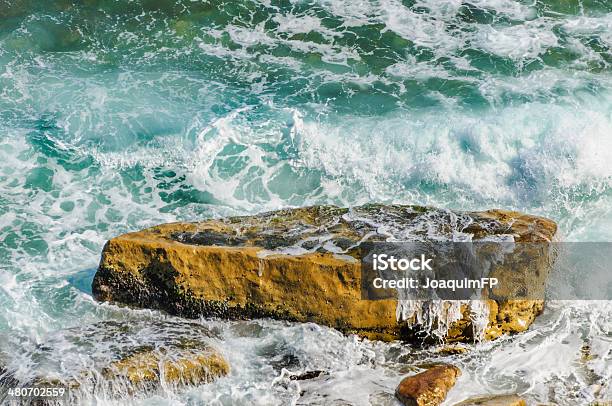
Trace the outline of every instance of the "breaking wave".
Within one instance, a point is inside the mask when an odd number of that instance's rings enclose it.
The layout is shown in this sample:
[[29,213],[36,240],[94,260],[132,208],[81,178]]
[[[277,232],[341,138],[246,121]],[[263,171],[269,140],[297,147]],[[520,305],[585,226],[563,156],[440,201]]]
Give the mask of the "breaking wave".
[[[608,0],[535,1],[326,0],[233,2],[173,0],[52,1],[0,0],[0,345],[9,366],[30,365],[45,341],[60,347],[66,329],[112,320],[165,319],[158,313],[131,311],[93,302],[89,286],[104,242],[113,235],[163,222],[322,203],[349,206],[373,201],[430,205],[469,210],[500,207],[544,215],[557,221],[565,241],[609,241],[612,236],[612,6]],[[395,385],[407,365],[451,359],[465,370],[459,383],[466,392],[449,394],[449,404],[468,394],[520,392],[532,401],[582,405],[610,393],[610,344],[610,303],[552,303],[533,328],[523,335],[477,345],[465,358],[345,337],[323,327],[266,321],[240,322],[200,321],[219,333],[221,349],[234,367],[231,375],[208,386],[179,391],[172,388],[134,401],[182,404],[191,400],[215,404],[287,404],[298,401],[324,404],[342,400],[355,404],[391,404]],[[326,379],[310,382],[291,381],[287,374],[316,369],[326,371]],[[101,396],[99,402],[116,403],[111,394]],[[84,350],[77,354],[91,361],[93,355]]]

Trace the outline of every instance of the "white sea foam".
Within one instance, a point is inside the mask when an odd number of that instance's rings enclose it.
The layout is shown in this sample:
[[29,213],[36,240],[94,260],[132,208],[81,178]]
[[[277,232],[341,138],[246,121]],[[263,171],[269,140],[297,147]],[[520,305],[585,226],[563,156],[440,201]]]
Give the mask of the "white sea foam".
[[519,60],[524,59],[533,59],[544,53],[547,49],[558,45],[558,39],[552,30],[554,22],[540,19],[520,25],[502,28],[496,28],[489,26],[480,30],[475,39],[476,45],[491,53],[501,56]]
[[[100,16],[101,32],[87,38],[84,29],[58,39],[46,23],[61,29],[71,10],[6,20],[19,26],[0,38],[0,343],[12,366],[33,370],[37,347],[62,329],[103,320],[163,319],[161,314],[96,304],[87,291],[104,242],[114,235],[164,222],[322,203],[353,205],[374,201],[428,204],[462,209],[514,208],[555,218],[566,240],[611,240],[612,221],[610,136],[612,129],[609,59],[604,46],[612,46],[611,14],[542,15],[530,4],[506,0],[471,0],[470,5],[490,14],[491,24],[463,20],[466,4],[456,1],[418,1],[412,8],[399,1],[320,1],[304,12],[298,3],[255,24],[246,19],[211,25],[189,22],[198,16],[164,17],[144,10],[134,18]],[[317,326],[266,321],[231,323],[213,320],[203,321],[223,334],[222,350],[232,366],[232,374],[210,385],[181,392],[169,387],[148,399],[134,399],[132,404],[182,404],[191,400],[215,404],[286,404],[299,401],[326,403],[343,400],[356,404],[393,402],[393,390],[407,367],[427,361],[457,363],[464,372],[446,403],[451,404],[473,394],[519,392],[531,401],[585,404],[596,398],[610,398],[610,303],[549,303],[548,308],[527,333],[473,346],[466,356],[446,356],[397,344],[373,343]],[[458,317],[458,305],[437,303],[424,308],[409,304],[398,309],[400,318],[414,315],[426,321],[440,319],[433,334],[443,335],[445,326]],[[320,369],[329,373],[311,381],[291,381],[288,374]],[[487,312],[471,303],[476,333],[482,332]],[[77,48],[60,52],[41,51],[43,46],[65,46],[76,39]],[[34,179],[40,168],[52,170],[52,180]],[[191,32],[178,35],[175,24],[186,24]],[[124,404],[102,396],[97,404]],[[84,363],[91,361],[87,352],[74,352]],[[357,27],[367,32],[362,39],[350,32]],[[425,227],[435,237],[434,221]],[[582,358],[587,344],[592,357]],[[414,104],[429,99],[428,108]],[[380,232],[398,232],[381,226]],[[99,353],[109,350],[100,342]]]

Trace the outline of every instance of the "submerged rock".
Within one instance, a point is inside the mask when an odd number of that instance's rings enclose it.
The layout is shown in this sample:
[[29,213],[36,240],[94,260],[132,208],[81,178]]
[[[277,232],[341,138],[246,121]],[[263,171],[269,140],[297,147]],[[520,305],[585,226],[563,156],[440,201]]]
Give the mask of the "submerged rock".
[[215,337],[209,330],[196,323],[178,323],[155,320],[134,320],[123,322],[108,321],[57,331],[26,356],[37,362],[25,371],[20,366],[7,363],[4,372],[0,371],[0,387],[56,387],[65,389],[64,401],[77,404],[92,398],[117,398],[155,391],[161,387],[204,384],[229,373],[229,364],[210,342]]
[[469,351],[469,347],[465,346],[462,344],[452,343],[454,344],[444,345],[435,349],[435,352],[439,354],[446,355],[453,355],[464,354],[468,352]]
[[526,406],[526,401],[517,395],[494,395],[488,396],[476,397],[465,400],[455,405],[456,406]]
[[174,351],[145,349],[113,362],[103,370],[103,375],[109,379],[126,379],[133,385],[142,385],[157,384],[163,381],[172,384],[185,384],[196,385],[209,382],[220,376],[228,375],[229,366],[223,357],[210,347],[188,348],[183,347]]
[[[410,311],[396,299],[362,300],[359,246],[365,241],[493,240],[523,242],[551,242],[556,232],[556,224],[551,220],[510,211],[458,212],[415,206],[372,204],[351,209],[323,206],[281,210],[258,215],[208,220],[197,223],[179,223],[165,224],[114,238],[105,245],[100,265],[93,281],[93,293],[98,300],[163,310],[175,315],[191,318],[210,316],[234,319],[265,317],[327,325],[344,332],[384,340],[415,337],[423,324],[447,326],[442,332],[450,342],[473,340],[475,327],[473,316],[477,311],[467,303],[436,304],[433,310],[431,302],[414,302]],[[505,300],[501,297],[478,304],[486,320],[479,322],[487,338],[526,330],[543,308],[543,300]],[[517,276],[530,282],[523,285],[536,290],[543,289],[550,264],[544,256],[536,259],[536,272],[525,271]],[[424,323],[423,312],[431,316]]]
[[457,367],[450,365],[440,365],[429,369],[421,373],[411,376],[405,378],[401,381],[396,390],[396,397],[406,406],[436,406],[442,403],[445,399],[448,392],[454,385],[457,378],[462,372]]
[[297,380],[297,381],[314,379],[326,374],[326,372],[321,370],[311,370],[303,373],[297,374],[291,374],[289,377],[290,380]]

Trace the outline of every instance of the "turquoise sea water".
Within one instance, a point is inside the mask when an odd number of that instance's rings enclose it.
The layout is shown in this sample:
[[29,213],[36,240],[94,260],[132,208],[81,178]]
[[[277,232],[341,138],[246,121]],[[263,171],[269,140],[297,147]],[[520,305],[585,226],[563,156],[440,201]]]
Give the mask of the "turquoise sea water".
[[[558,221],[563,239],[573,241],[611,241],[612,227],[612,4],[609,0],[485,1],[434,0],[202,1],[180,0],[0,0],[0,345],[11,369],[36,370],[36,350],[44,342],[67,328],[105,320],[165,317],[94,303],[89,287],[104,242],[112,236],[162,222],[255,212],[289,206],[325,203],[352,205],[373,201],[426,204],[455,209],[511,208],[546,216]],[[398,356],[407,349],[355,340],[318,327],[266,322],[246,324],[260,336],[236,334],[236,323],[205,321],[223,333],[221,345],[236,366],[229,379],[184,392],[169,389],[153,398],[159,403],[284,404],[298,401],[305,384],[285,384],[274,358],[285,352],[298,360],[288,369],[329,369],[329,381],[311,384],[326,397],[305,394],[299,402],[390,402],[400,371]],[[465,360],[467,393],[519,391],[534,400],[586,404],[609,389],[601,385],[610,375],[610,302],[551,306],[540,322],[543,334],[478,347],[483,355]],[[575,364],[583,344],[600,351],[594,362],[595,378]],[[527,348],[525,358],[503,352],[514,346]],[[563,361],[539,354],[572,353]],[[88,351],[62,349],[86,360]],[[490,376],[508,376],[502,385]]]

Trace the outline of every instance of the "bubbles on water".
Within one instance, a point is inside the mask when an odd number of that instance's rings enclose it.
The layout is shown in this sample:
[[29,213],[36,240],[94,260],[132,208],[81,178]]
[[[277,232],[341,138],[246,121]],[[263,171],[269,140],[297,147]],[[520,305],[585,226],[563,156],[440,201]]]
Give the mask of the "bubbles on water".
[[[327,203],[354,205],[374,200],[470,209],[497,207],[515,208],[555,218],[569,240],[604,240],[610,238],[610,68],[610,3],[603,0],[518,2],[514,1],[330,1],[290,2],[248,1],[241,4],[181,1],[90,1],[87,8],[68,1],[37,2],[0,0],[0,308],[0,328],[11,353],[23,353],[23,342],[38,343],[58,329],[115,317],[142,317],[131,311],[95,304],[84,288],[94,271],[103,242],[113,235],[163,222],[274,209],[282,206]],[[213,321],[223,332],[238,372],[206,389],[193,389],[180,396],[173,392],[153,399],[161,403],[194,398],[223,404],[292,401],[305,389],[305,399],[322,402],[349,397],[357,404],[368,394],[392,394],[402,364],[387,353],[414,350],[342,337],[327,329],[261,321],[262,342],[254,331],[241,336],[225,323]],[[609,326],[597,324],[610,319],[608,308],[600,304],[577,311],[554,308],[538,327],[522,336],[475,348],[459,386],[476,394],[492,390],[526,390],[539,402],[551,398],[537,387],[553,387],[561,393],[582,385],[572,398],[582,400],[610,392],[605,384]],[[556,363],[537,355],[579,351],[580,341],[558,342],[577,328],[594,355],[583,366]],[[290,381],[283,369],[295,373],[317,368],[333,371],[311,382]],[[498,376],[500,365],[512,372],[506,387],[484,375]],[[346,394],[357,385],[364,390]]]

